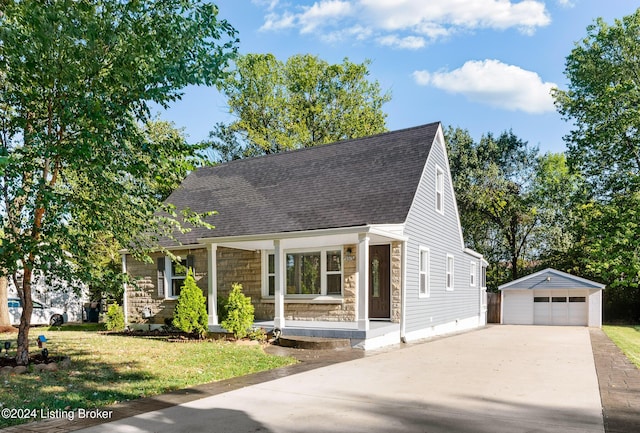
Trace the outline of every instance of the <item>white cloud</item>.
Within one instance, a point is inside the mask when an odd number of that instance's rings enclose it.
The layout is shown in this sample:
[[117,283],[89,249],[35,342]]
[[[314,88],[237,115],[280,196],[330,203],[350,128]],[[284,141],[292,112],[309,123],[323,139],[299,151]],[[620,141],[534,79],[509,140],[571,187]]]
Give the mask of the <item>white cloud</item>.
[[575,5],[575,1],[571,0],[557,0],[560,6],[569,8],[573,8]]
[[483,61],[468,61],[461,67],[452,71],[431,72],[427,71],[415,71],[412,75],[418,84],[437,88],[451,93],[464,95],[470,100],[514,111],[518,110],[535,114],[554,111],[554,105],[550,92],[552,88],[557,87],[555,83],[543,82],[537,73],[523,69],[519,67],[488,59]]
[[427,44],[423,37],[413,36],[408,36],[401,38],[396,35],[389,35],[378,38],[377,40],[381,45],[404,49],[418,49],[423,47]]
[[[301,34],[316,32],[322,39],[335,41],[339,35],[348,35],[348,29],[355,27],[368,28],[371,35],[381,44],[414,50],[420,38],[427,43],[425,39],[434,40],[451,34],[460,29],[501,29],[515,28],[526,34],[531,34],[538,28],[550,24],[550,18],[543,1],[537,0],[524,0],[517,2],[509,0],[415,0],[319,0],[308,6],[290,6],[290,2],[281,4],[276,0],[258,0],[269,7],[262,30],[275,30],[287,28],[296,28]],[[564,5],[572,0],[556,0]]]
[[506,0],[432,0],[428,2],[421,0],[359,0],[359,4],[369,13],[373,15],[377,23],[385,29],[393,30],[419,28],[427,24],[435,24],[468,28],[491,28],[502,29],[514,27],[526,30],[549,24],[550,20],[544,3],[536,0],[526,0],[516,3]]

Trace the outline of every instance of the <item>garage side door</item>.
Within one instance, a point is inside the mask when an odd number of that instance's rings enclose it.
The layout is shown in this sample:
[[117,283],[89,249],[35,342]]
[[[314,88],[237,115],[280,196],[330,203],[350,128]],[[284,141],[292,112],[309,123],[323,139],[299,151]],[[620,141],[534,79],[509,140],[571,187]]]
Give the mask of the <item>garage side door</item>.
[[514,324],[529,325],[533,324],[533,304],[532,291],[506,290],[503,293],[504,298],[503,311],[503,324]]

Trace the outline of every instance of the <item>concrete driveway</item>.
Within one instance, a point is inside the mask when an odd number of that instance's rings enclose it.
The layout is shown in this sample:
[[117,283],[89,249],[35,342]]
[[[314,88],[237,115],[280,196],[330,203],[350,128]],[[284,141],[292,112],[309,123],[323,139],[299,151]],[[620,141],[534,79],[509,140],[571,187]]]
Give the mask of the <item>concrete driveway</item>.
[[359,359],[294,375],[83,430],[87,432],[333,432],[468,432],[472,433],[557,432],[604,432],[601,404],[588,327],[491,326],[481,330],[389,350]]

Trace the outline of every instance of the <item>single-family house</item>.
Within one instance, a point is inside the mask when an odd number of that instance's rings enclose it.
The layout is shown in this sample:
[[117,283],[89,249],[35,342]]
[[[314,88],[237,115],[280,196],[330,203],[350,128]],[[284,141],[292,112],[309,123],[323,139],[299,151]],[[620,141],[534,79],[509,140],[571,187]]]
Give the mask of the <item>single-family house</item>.
[[[167,200],[179,209],[188,208],[196,212],[217,211],[208,220],[216,229],[199,228],[178,236],[179,244],[167,241],[162,245],[179,257],[183,265],[193,269],[199,285],[207,297],[210,330],[218,329],[217,298],[229,294],[232,283],[239,282],[254,305],[256,323],[280,329],[283,335],[295,335],[350,338],[353,346],[368,348],[483,326],[486,321],[485,261],[479,253],[465,249],[441,123],[437,122],[408,129],[277,154],[234,161],[193,171]],[[125,252],[122,266],[137,282],[125,288],[126,323],[161,326],[172,315],[185,274],[178,265],[158,252],[153,265],[138,262]]]

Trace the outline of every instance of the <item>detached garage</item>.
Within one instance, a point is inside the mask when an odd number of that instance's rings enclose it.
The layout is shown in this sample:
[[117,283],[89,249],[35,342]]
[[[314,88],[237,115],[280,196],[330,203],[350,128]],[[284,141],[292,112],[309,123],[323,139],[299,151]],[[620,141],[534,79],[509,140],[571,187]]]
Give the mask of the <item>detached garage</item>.
[[501,324],[541,325],[555,325],[601,327],[602,323],[602,291],[606,287],[602,284],[552,269],[546,269],[500,286],[501,298]]

